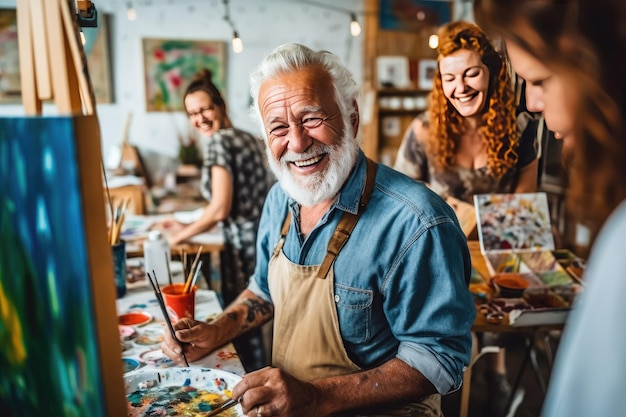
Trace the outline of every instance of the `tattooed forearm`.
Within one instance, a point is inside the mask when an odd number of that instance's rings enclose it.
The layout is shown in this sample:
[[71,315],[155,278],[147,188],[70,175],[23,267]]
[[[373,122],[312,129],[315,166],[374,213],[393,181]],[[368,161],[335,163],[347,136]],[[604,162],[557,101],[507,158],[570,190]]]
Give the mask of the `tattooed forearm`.
[[248,310],[247,314],[246,319],[248,323],[252,323],[256,321],[260,316],[265,318],[273,314],[273,308],[271,304],[262,300],[248,298],[242,299],[242,304],[248,306]]

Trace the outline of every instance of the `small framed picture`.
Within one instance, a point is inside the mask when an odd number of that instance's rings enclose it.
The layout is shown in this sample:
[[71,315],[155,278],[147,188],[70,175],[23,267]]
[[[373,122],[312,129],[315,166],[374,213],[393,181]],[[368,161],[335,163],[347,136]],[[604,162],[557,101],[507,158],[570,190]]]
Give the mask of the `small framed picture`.
[[437,60],[427,59],[429,60],[420,60],[418,64],[418,86],[420,89],[429,90],[433,88],[433,82],[435,74],[437,70]]
[[379,56],[377,59],[377,75],[379,87],[386,88],[397,88],[402,89],[410,87],[409,66],[409,61],[407,57],[403,56]]

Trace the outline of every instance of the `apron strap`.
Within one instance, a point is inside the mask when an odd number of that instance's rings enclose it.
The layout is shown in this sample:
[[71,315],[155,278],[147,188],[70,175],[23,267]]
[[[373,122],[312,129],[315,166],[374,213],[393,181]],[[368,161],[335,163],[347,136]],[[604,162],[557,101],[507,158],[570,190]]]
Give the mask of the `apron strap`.
[[358,220],[365,209],[371,197],[374,188],[377,165],[371,159],[366,158],[367,165],[366,182],[365,188],[361,196],[359,207],[357,214],[353,214],[348,212],[344,212],[341,219],[328,244],[327,253],[317,272],[317,278],[324,279],[327,275],[337,256],[349,238]]
[[276,256],[282,250],[284,243],[286,237],[290,226],[291,214],[290,210],[288,210],[281,230],[279,242],[277,244],[273,252],[273,256]]

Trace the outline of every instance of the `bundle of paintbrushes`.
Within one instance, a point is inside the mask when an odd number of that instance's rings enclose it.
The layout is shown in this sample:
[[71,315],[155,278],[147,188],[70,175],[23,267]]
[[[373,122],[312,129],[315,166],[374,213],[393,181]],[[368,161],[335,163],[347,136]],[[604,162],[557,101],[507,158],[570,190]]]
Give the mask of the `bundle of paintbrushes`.
[[[183,294],[189,293],[194,287],[201,273],[201,269],[203,261],[199,259],[203,248],[204,247],[200,246],[189,271],[186,270],[186,261],[183,261],[183,271],[185,277],[185,285],[183,290]],[[183,253],[183,260],[185,259],[184,251]]]
[[[177,338],[170,318],[168,314],[158,281],[156,275],[152,270],[153,276],[148,271],[147,276],[149,281],[152,286],[159,305],[161,309],[163,316],[172,337],[175,340],[182,345],[182,343]],[[186,366],[189,367],[189,364],[186,357],[185,353],[183,351],[182,355],[184,359]]]
[[112,212],[111,215],[111,221],[109,229],[109,241],[111,245],[119,244],[121,232],[124,220],[130,203],[130,199],[124,199],[118,204],[112,204],[111,207]]

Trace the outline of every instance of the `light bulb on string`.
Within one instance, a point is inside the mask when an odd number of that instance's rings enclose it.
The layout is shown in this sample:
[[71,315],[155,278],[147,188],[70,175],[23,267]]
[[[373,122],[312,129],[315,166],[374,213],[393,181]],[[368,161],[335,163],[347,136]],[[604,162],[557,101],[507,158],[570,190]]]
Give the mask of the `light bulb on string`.
[[137,16],[136,10],[134,8],[132,4],[132,2],[128,2],[127,5],[127,17],[129,21],[133,21],[136,20]]
[[360,35],[361,31],[361,27],[356,17],[356,13],[351,13],[350,32],[353,37],[356,37]]
[[80,39],[83,46],[86,44],[86,37],[84,33],[81,28],[79,33],[80,35]]
[[233,32],[232,44],[232,48],[235,53],[241,53],[243,50],[243,43],[240,37],[239,36],[237,30]]

